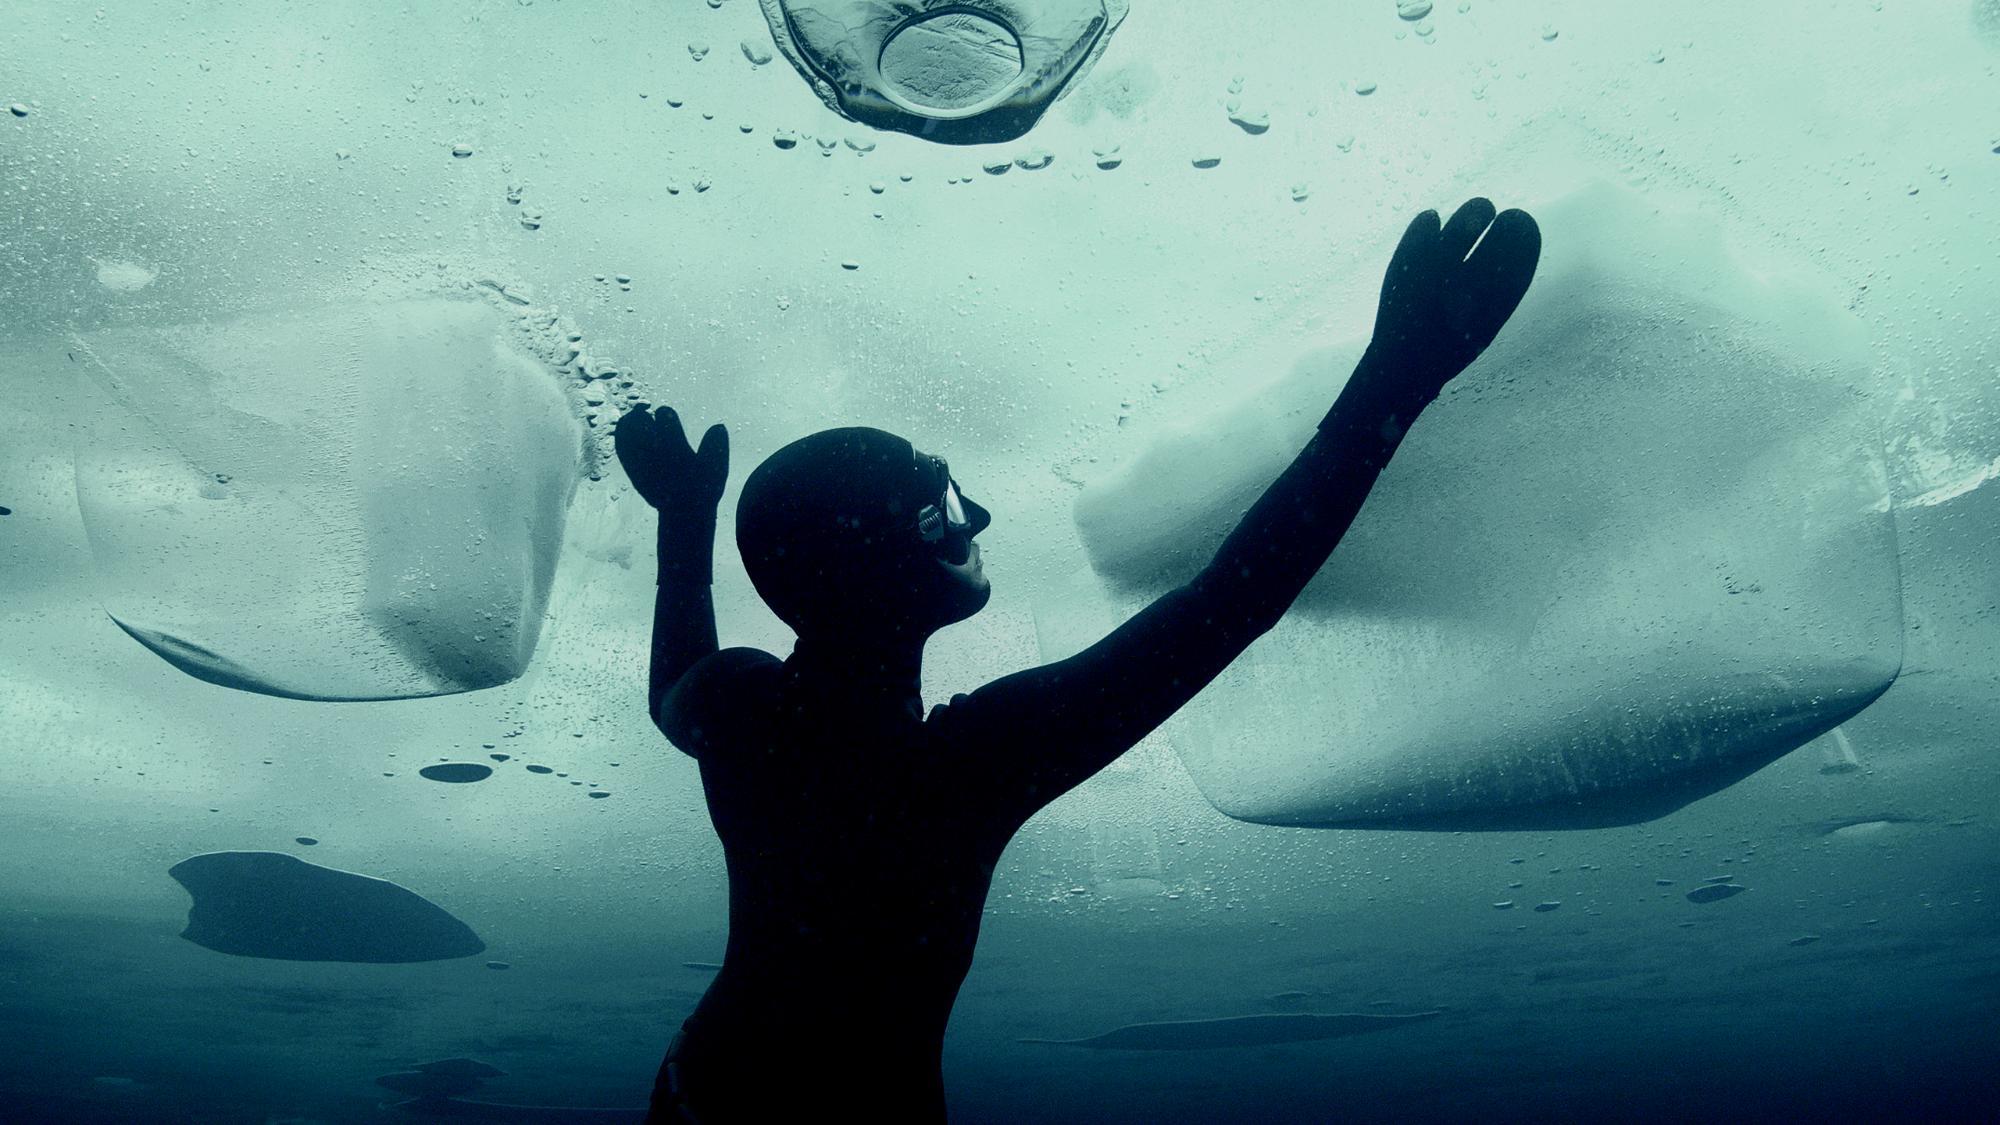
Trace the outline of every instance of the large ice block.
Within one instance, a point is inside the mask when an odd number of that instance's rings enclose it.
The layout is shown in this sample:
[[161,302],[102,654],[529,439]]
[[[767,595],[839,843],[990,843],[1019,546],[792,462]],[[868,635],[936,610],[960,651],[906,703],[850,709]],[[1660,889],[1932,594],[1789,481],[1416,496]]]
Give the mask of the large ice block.
[[77,491],[107,609],[125,632],[187,674],[230,688],[299,699],[358,700],[428,696],[494,686],[520,675],[534,651],[578,470],[582,436],[557,379],[513,344],[499,313],[474,302],[430,300],[253,317],[222,324],[103,332],[77,341],[76,353],[103,385],[108,403],[77,451]]
[[[1722,787],[1843,722],[1887,689],[1901,665],[1900,587],[1886,473],[1867,389],[1868,357],[1846,312],[1809,278],[1750,265],[1698,214],[1663,212],[1623,190],[1600,185],[1535,209],[1547,241],[1539,279],[1499,340],[1417,423],[1348,536],[1289,616],[1183,712],[1174,741],[1201,790],[1225,813],[1251,821],[1304,825],[1507,828],[1597,826],[1651,819]],[[1081,497],[1076,514],[1096,571],[1128,596],[1144,597],[1190,578],[1256,495],[1303,444],[1362,347],[1356,342],[1308,354],[1286,379],[1219,419],[1164,437]]]

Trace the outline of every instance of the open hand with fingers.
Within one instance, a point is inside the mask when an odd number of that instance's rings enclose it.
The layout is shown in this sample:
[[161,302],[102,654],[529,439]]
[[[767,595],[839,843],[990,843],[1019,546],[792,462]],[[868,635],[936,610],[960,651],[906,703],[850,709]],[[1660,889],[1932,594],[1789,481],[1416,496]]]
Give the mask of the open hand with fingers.
[[1519,304],[1533,279],[1541,248],[1540,230],[1531,216],[1517,209],[1498,213],[1488,199],[1475,198],[1464,203],[1442,227],[1437,210],[1424,211],[1409,224],[1386,272],[1373,336],[1363,374],[1386,383],[1384,399],[1403,409],[1428,403],[1489,346]]
[[728,473],[728,433],[722,424],[713,425],[705,432],[698,450],[688,440],[677,412],[669,407],[650,408],[642,403],[620,417],[613,434],[617,454],[634,487],[649,504],[662,511],[713,510],[720,500]]

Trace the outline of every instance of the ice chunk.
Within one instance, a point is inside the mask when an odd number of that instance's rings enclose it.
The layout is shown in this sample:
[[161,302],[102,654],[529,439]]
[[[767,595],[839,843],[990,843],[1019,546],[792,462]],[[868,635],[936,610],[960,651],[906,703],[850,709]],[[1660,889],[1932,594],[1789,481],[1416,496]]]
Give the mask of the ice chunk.
[[218,852],[195,856],[170,867],[169,874],[186,888],[193,900],[182,936],[204,948],[235,955],[286,960],[400,963],[466,957],[486,948],[469,927],[437,905],[393,882],[315,865],[286,854],[270,852]]
[[963,144],[1004,142],[1026,133],[1049,106],[1089,69],[1126,13],[1126,0],[977,0],[949,5],[892,3],[881,0],[759,0],[777,45],[829,107],[856,121],[945,143]]
[[[1600,185],[1536,210],[1547,240],[1540,277],[1500,340],[1415,427],[1348,536],[1297,606],[1184,713],[1174,740],[1199,787],[1226,814],[1280,824],[1498,828],[1600,826],[1652,819],[1728,784],[1851,717],[1887,688],[1901,666],[1900,590],[1885,472],[1865,395],[1867,357],[1838,302],[1803,281],[1746,267],[1705,220],[1658,210],[1623,190]],[[1252,500],[1303,444],[1361,347],[1316,351],[1230,416],[1163,439],[1081,496],[1076,517],[1096,571],[1125,593],[1143,598],[1189,579]]]
[[392,1090],[415,1095],[440,1098],[473,1091],[484,1085],[484,1081],[475,1075],[441,1074],[418,1071],[407,1071],[378,1076],[375,1080],[376,1085]]
[[454,1057],[418,1064],[409,1068],[420,1073],[485,1079],[505,1076],[507,1072],[493,1065],[480,1060],[462,1057]]
[[1093,1037],[1065,1040],[1028,1038],[1019,1041],[1102,1049],[1153,1050],[1186,1050],[1252,1046],[1337,1038],[1385,1030],[1440,1015],[1439,1010],[1404,1014],[1327,1014],[1305,1013],[1267,1014],[1182,1021],[1166,1021],[1130,1025]]
[[110,402],[77,454],[78,498],[108,610],[126,632],[184,672],[212,683],[292,699],[352,700],[427,696],[494,686],[518,676],[534,651],[578,470],[582,438],[557,379],[513,344],[498,312],[479,303],[431,300],[248,318],[225,324],[105,332],[77,341],[76,353],[102,382]]

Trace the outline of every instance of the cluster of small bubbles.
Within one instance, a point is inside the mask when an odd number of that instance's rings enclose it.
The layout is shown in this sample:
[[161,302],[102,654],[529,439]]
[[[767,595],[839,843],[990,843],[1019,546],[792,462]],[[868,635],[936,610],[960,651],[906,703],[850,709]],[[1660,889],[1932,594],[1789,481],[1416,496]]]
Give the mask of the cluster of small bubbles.
[[772,61],[772,53],[768,45],[749,39],[744,39],[740,44],[741,51],[748,62],[753,66],[760,67]]
[[702,61],[707,55],[710,49],[708,44],[700,42],[689,42],[687,49],[692,59],[696,62]]

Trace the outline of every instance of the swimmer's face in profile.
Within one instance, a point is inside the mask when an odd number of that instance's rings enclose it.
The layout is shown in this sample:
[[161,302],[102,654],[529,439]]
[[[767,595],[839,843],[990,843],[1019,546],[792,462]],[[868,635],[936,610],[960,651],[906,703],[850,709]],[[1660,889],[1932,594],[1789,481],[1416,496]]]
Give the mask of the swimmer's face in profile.
[[919,450],[914,453],[919,462],[931,462],[939,468],[940,507],[947,518],[940,538],[930,545],[933,560],[944,580],[936,591],[938,606],[943,615],[943,624],[955,623],[976,614],[991,598],[991,584],[984,571],[981,547],[975,540],[992,522],[991,513],[964,495],[942,459]]
[[844,639],[923,635],[976,614],[991,596],[976,538],[992,521],[991,513],[963,496],[944,458],[914,449],[909,440],[870,427],[841,427],[807,435],[771,454],[746,480],[737,507],[737,541],[753,584],[778,616],[798,632]]

